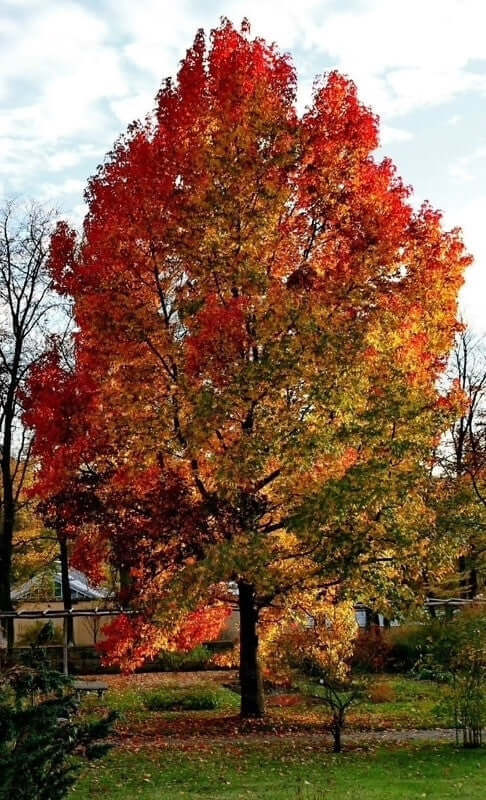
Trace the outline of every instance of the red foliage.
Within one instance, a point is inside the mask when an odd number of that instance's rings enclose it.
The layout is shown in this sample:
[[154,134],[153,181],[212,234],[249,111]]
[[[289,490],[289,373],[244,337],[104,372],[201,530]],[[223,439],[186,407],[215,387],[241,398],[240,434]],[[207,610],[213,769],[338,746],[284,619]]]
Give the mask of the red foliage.
[[356,640],[352,660],[352,665],[370,672],[381,673],[388,667],[391,648],[390,643],[387,637],[383,635],[383,631],[378,626],[373,626],[368,630],[361,630]]
[[251,338],[246,327],[246,301],[242,298],[232,298],[223,304],[216,295],[208,296],[207,302],[195,320],[195,332],[186,339],[187,369],[193,376],[210,375],[215,384],[223,385],[232,379],[233,365],[236,360],[241,360],[251,343]]
[[189,651],[195,647],[206,642],[214,641],[220,634],[225,622],[231,613],[231,607],[223,604],[218,605],[202,607],[189,615],[182,624],[174,641],[174,645],[178,651]]
[[130,617],[123,614],[116,617],[102,629],[104,638],[97,646],[98,650],[103,654],[103,664],[110,666],[117,666],[124,672],[131,672],[142,666],[148,660],[154,657],[161,650],[160,634],[157,627],[138,616]]

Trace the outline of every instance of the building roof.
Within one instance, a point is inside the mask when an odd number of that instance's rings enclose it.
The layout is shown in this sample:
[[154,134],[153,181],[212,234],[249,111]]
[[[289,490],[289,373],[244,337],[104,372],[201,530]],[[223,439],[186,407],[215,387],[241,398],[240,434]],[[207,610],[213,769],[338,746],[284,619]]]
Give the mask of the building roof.
[[[71,590],[73,594],[73,599],[80,599],[93,600],[104,599],[109,596],[109,592],[104,588],[91,584],[85,574],[78,570],[71,568],[69,570],[69,582]],[[46,573],[40,572],[24,583],[16,587],[12,591],[11,596],[13,601],[28,600],[30,596],[35,595],[37,590],[42,584]],[[61,586],[61,571],[60,564],[56,563],[53,578],[55,584]],[[52,601],[53,598],[44,598]]]

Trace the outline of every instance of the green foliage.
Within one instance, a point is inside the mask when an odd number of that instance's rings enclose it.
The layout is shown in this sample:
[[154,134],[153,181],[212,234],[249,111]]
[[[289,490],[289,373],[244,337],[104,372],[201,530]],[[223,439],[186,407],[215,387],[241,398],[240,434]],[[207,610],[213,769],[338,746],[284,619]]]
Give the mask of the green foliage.
[[0,793],[0,800],[62,800],[75,781],[83,757],[89,760],[103,756],[108,748],[103,742],[109,731],[114,718],[113,714],[88,722],[81,722],[78,713],[78,706],[69,690],[71,680],[50,668],[44,652],[36,646],[26,655],[24,664],[13,668],[4,673],[0,686],[0,759],[2,766]]
[[145,707],[151,711],[184,711],[215,710],[229,707],[235,707],[239,704],[237,696],[229,690],[221,688],[201,687],[193,687],[186,689],[165,688],[146,693],[144,700]]
[[213,655],[209,649],[201,645],[188,652],[168,651],[162,651],[157,657],[154,663],[154,667],[160,672],[195,671],[206,669]]
[[486,722],[486,699],[484,681],[480,682],[469,672],[465,674],[455,676],[436,708],[437,713],[446,717],[456,729],[457,734],[461,733],[464,747],[473,748],[482,745],[482,731]]
[[[450,718],[445,714],[444,709],[438,707],[438,699],[441,700],[446,687],[438,686],[436,682],[422,679],[418,679],[403,675],[390,675],[382,674],[376,677],[371,677],[366,699],[358,708],[358,725],[371,727],[401,729],[413,728],[418,729],[428,729],[440,727],[450,728]],[[386,702],[378,703],[373,701],[372,695],[374,686],[389,686],[395,699]]]
[[484,609],[472,609],[461,613],[452,619],[437,621],[431,628],[427,647],[421,667],[422,674],[429,674],[449,687],[438,709],[447,712],[458,733],[461,733],[464,747],[478,747],[482,742],[482,730],[486,724],[486,614]]
[[[111,689],[103,699],[103,703],[110,711],[114,711],[122,717],[131,712],[139,712],[144,710],[144,693],[138,688],[125,689],[116,691]],[[85,698],[83,702],[84,708],[98,708],[100,704],[98,697],[92,695]]]
[[431,634],[430,622],[422,623],[411,623],[390,629],[385,633],[388,650],[388,656],[386,666],[388,670],[392,672],[403,673],[410,672],[415,669],[423,656],[428,644]]

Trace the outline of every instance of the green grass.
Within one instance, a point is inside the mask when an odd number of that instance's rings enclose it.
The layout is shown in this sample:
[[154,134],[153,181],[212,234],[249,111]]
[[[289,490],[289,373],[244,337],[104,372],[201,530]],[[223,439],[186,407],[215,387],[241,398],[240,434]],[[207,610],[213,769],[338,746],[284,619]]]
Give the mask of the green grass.
[[[320,706],[308,706],[304,697],[297,706],[269,708],[267,725],[245,735],[231,721],[238,710],[238,695],[216,685],[205,685],[201,674],[201,683],[176,687],[163,685],[149,688],[139,684],[109,691],[102,704],[122,713],[118,731],[119,743],[103,761],[85,768],[78,785],[70,796],[75,800],[178,800],[332,800],[450,800],[483,800],[486,796],[486,751],[465,751],[450,745],[409,744],[381,746],[369,744],[337,756],[331,755],[329,737],[316,732],[325,715]],[[352,741],[352,728],[430,728],[448,724],[433,712],[440,696],[436,684],[403,676],[375,676],[374,682],[389,685],[393,691],[391,700],[383,703],[366,702],[350,715],[348,735]],[[146,710],[147,701],[154,707],[175,709],[185,705],[192,710]],[[212,722],[226,720],[226,727],[211,729]],[[87,699],[87,710],[92,704],[100,710],[99,699]],[[294,734],[289,734],[289,725],[293,727]]]
[[461,797],[471,800],[484,800],[486,793],[486,751],[466,751],[447,746],[373,751],[364,753],[351,752],[337,757],[305,746],[305,740],[300,740],[295,747],[287,740],[260,743],[240,741],[236,743],[214,745],[208,752],[196,746],[191,753],[174,747],[134,753],[114,751],[102,762],[86,770],[71,797],[75,800],[125,800],[130,797],[145,800],[161,800],[184,797],[193,800],[326,800],[345,800],[359,795],[359,800],[413,800],[423,798],[430,800],[450,800]]
[[[438,685],[430,681],[421,681],[405,676],[376,675],[371,678],[370,686],[385,685],[392,691],[392,700],[385,702],[373,702],[368,699],[351,708],[347,716],[347,721],[350,728],[364,729],[409,728],[427,729],[441,727],[451,727],[452,723],[438,707],[443,691]],[[329,718],[329,713],[325,706],[317,701],[303,697],[300,704],[286,708],[271,711],[289,723],[300,716],[301,720],[324,720]]]
[[405,676],[376,676],[375,683],[388,684],[396,695],[393,701],[381,703],[365,702],[359,705],[355,712],[350,714],[350,718],[354,716],[368,715],[372,724],[374,719],[392,723],[401,727],[429,728],[438,727],[448,727],[452,724],[437,707],[441,696],[441,690],[436,683],[429,681],[421,681]]
[[[439,687],[433,682],[416,680],[406,676],[395,676],[379,675],[372,678],[373,683],[389,685],[394,693],[393,701],[376,703],[365,701],[350,711],[347,718],[349,727],[361,729],[410,728],[421,728],[450,727],[451,721],[437,707],[441,696]],[[201,685],[177,687],[165,686],[144,689],[141,685],[108,690],[102,705],[109,710],[117,711],[121,720],[138,722],[149,721],[158,713],[170,719],[175,714],[186,715],[191,712],[215,710],[237,710],[239,706],[239,696],[229,690],[219,686],[203,684],[205,673],[201,673]],[[328,711],[319,704],[309,705],[309,700],[303,697],[296,706],[287,708],[268,708],[270,714],[283,724],[302,723],[311,725],[328,719]],[[99,700],[92,695],[84,700],[85,711],[99,712],[101,708]]]

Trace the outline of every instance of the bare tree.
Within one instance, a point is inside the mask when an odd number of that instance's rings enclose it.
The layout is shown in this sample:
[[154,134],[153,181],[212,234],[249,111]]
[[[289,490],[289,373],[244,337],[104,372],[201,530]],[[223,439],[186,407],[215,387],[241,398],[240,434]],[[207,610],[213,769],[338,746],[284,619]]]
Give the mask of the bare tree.
[[450,428],[449,447],[445,448],[442,464],[450,478],[454,480],[466,480],[472,489],[474,499],[481,513],[474,518],[473,527],[465,553],[459,558],[459,568],[462,587],[466,595],[472,598],[477,594],[482,557],[486,551],[484,518],[482,512],[486,510],[486,344],[483,339],[475,337],[470,331],[466,330],[458,336],[452,359],[450,377],[459,387],[467,400],[464,411]]
[[[59,299],[55,293],[47,267],[48,246],[53,224],[53,214],[34,204],[25,207],[9,202],[0,212],[0,456],[1,468],[0,493],[0,610],[11,610],[11,580],[13,545],[16,517],[23,504],[23,492],[30,462],[32,441],[30,433],[22,424],[22,393],[31,370],[45,351],[52,333],[62,331],[65,325],[65,315]],[[13,645],[13,625],[10,619],[4,626],[8,648]]]

